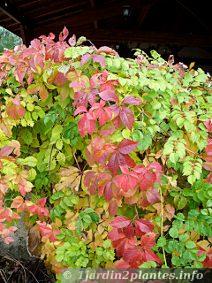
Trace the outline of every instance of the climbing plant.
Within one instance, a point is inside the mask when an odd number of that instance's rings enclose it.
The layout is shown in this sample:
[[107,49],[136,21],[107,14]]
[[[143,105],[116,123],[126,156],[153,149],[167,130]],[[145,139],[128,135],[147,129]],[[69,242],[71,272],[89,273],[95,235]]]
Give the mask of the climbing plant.
[[46,265],[58,275],[67,267],[108,267],[128,268],[151,267],[194,267],[211,266],[211,194],[211,141],[210,136],[212,129],[210,108],[211,98],[211,77],[200,68],[196,70],[193,65],[187,66],[181,63],[175,63],[172,55],[166,61],[154,50],[149,56],[140,50],[136,50],[134,59],[121,57],[113,49],[106,47],[96,48],[83,36],[77,40],[74,35],[68,39],[68,30],[64,28],[57,42],[53,33],[33,40],[28,47],[21,45],[12,50],[6,50],[0,57],[0,93],[1,97],[0,138],[0,234],[6,243],[12,243],[17,221],[22,217],[29,229],[33,229],[40,238],[39,246],[31,247],[31,251],[39,250],[38,255],[45,259]]

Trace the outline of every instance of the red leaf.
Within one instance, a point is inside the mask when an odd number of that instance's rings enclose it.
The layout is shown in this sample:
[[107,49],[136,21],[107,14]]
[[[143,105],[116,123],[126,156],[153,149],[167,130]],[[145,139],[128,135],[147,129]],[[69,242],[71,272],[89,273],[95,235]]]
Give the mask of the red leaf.
[[129,154],[131,152],[136,149],[138,143],[134,141],[126,139],[124,140],[119,144],[118,148],[119,152],[125,155],[125,154]]
[[141,263],[143,262],[144,254],[137,246],[135,246],[129,249],[125,249],[124,253],[123,254],[123,258],[125,261],[129,263],[132,268],[138,268]]
[[155,244],[155,235],[156,237],[155,233],[151,232],[150,233],[144,234],[141,238],[141,247],[144,249],[151,249]]
[[55,77],[54,80],[54,84],[57,86],[62,86],[60,87],[64,86],[64,85],[67,81],[67,79],[63,73],[59,72],[58,72]]
[[206,258],[203,262],[203,266],[206,268],[212,268],[212,248],[211,248],[207,251],[206,256]]
[[131,174],[125,175],[127,174],[121,174],[123,175],[119,175],[114,178],[114,182],[116,185],[120,190],[120,194],[126,197],[128,197],[132,196],[135,192],[134,190],[138,183],[138,181],[137,177],[133,176],[129,175]]
[[126,250],[134,248],[136,245],[136,239],[135,237],[127,238],[126,237],[118,241],[114,242],[113,241],[113,246],[116,250],[117,256],[123,256],[123,255]]
[[156,176],[155,173],[151,172],[152,171],[145,170],[146,172],[142,175],[140,175],[140,186],[141,190],[145,190],[150,189],[152,188],[156,180]]
[[113,201],[112,199],[109,203],[109,206],[108,211],[109,209],[109,214],[114,216],[115,214],[116,216],[118,208],[117,201],[113,199]]
[[119,260],[114,263],[114,267],[118,269],[128,269],[132,266],[128,265],[130,264],[128,263],[122,259]]
[[135,235],[135,229],[133,225],[132,224],[132,223],[126,227],[125,226],[122,230],[124,234],[127,238],[133,238]]
[[149,249],[150,250],[145,250],[144,252],[144,256],[145,262],[148,261],[153,261],[159,263],[157,264],[161,264],[162,262],[160,258],[151,250]]
[[208,144],[205,149],[206,153],[208,156],[212,156],[212,140],[210,140],[209,139]]
[[14,119],[16,120],[22,118],[25,114],[25,108],[21,105],[20,104],[18,105],[11,103],[9,103],[6,109],[6,111],[8,115],[9,116]]
[[122,104],[139,105],[141,104],[141,100],[138,98],[136,98],[132,96],[127,96],[127,98],[126,96],[122,102]]
[[109,108],[110,107],[104,107],[105,103],[105,101],[101,100],[100,103],[96,103],[92,106],[91,111],[93,111],[95,118],[99,120],[100,127],[101,126],[102,126],[108,121],[111,119],[112,114]]
[[208,132],[211,133],[212,131],[212,119],[210,119],[204,122],[204,123],[206,127]]
[[95,132],[96,128],[96,121],[93,116],[89,113],[85,113],[87,114],[83,114],[81,118],[78,123],[78,127],[80,135],[83,137],[87,134],[93,134],[91,133]]
[[111,229],[113,230],[108,233],[108,238],[113,242],[120,241],[120,240],[125,238],[126,236],[122,233],[119,232],[118,229]]
[[134,115],[133,113],[129,108],[125,107],[120,107],[120,117],[121,121],[125,127],[126,126],[129,129],[131,129],[133,125],[134,121]]
[[141,220],[136,220],[135,222],[136,234],[137,236],[141,236],[145,234],[153,231],[154,226],[150,221],[143,219],[139,219]]
[[112,227],[117,228],[123,228],[129,225],[130,224],[130,220],[123,216],[117,216],[110,224]]
[[[105,186],[104,191],[105,200],[110,201],[112,199],[113,195],[112,186],[112,182],[108,182]],[[111,213],[110,214],[114,215],[114,214],[117,209],[117,203],[114,201],[111,203],[110,204]]]
[[114,152],[109,160],[108,165],[109,170],[115,174],[117,173],[121,166],[126,165],[130,166],[128,167],[133,167],[135,164],[133,160],[127,155],[124,155],[118,152]]
[[42,84],[39,88],[39,93],[41,100],[46,100],[48,96],[48,92],[45,86],[43,85]]

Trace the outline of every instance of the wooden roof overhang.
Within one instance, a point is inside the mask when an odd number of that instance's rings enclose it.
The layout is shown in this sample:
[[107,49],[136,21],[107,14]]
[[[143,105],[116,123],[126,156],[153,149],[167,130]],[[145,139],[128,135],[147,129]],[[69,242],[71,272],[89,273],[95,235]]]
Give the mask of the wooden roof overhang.
[[212,39],[211,33],[210,6],[209,1],[205,0],[200,1],[188,0],[0,0],[0,25],[22,37],[24,42],[27,43],[32,39],[42,34],[47,34],[51,32],[58,34],[65,25],[69,29],[71,33],[75,33],[77,36],[84,35],[97,44],[103,45],[118,44],[121,42],[151,42],[161,44],[168,44],[170,43],[182,46],[194,46],[211,47]]

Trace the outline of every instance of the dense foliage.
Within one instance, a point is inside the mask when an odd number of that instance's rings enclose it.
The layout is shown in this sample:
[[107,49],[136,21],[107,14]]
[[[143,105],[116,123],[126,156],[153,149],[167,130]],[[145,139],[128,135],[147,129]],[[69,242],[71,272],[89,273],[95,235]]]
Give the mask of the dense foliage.
[[[12,235],[16,229],[15,223],[21,216],[35,236],[41,239],[39,252],[51,269],[58,274],[66,267],[120,267],[124,268],[153,267],[199,267],[211,265],[210,239],[211,235],[211,174],[211,140],[209,135],[212,130],[209,109],[211,101],[211,77],[201,69],[195,70],[192,65],[175,64],[172,55],[167,62],[155,51],[151,51],[151,58],[138,49],[135,53],[135,59],[123,59],[113,50],[107,47],[96,48],[82,37],[77,40],[74,35],[66,42],[68,32],[65,27],[56,43],[53,34],[33,40],[28,48],[19,45],[12,51],[6,50],[0,58],[1,107],[0,136],[0,234],[8,244],[13,240]],[[38,249],[35,245],[30,251]]]

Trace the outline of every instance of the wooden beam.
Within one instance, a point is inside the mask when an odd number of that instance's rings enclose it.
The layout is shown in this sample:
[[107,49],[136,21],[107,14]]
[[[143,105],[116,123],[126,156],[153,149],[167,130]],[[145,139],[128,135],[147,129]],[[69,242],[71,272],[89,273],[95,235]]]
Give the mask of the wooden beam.
[[0,3],[0,11],[11,19],[15,21],[15,22],[19,24],[23,24],[24,20],[17,14],[16,14],[14,9],[11,7],[9,7],[9,4],[5,1],[4,3]]
[[[90,39],[93,43],[98,45],[100,43],[106,45],[124,43],[128,43],[132,42],[139,43],[167,44],[171,45],[184,46],[211,47],[212,43],[212,35],[188,34],[183,34],[166,32],[150,31],[143,31],[136,29],[129,30],[115,29],[106,30],[100,29],[95,30],[93,29],[86,29],[83,27],[77,27],[75,28],[71,28],[70,31],[71,33],[75,33],[78,37],[83,35]],[[35,34],[32,36],[38,36],[42,34],[47,34],[52,31],[57,34],[61,31],[61,26],[60,28],[56,22],[47,28],[43,29],[35,29]],[[69,28],[69,24],[65,26]]]
[[15,4],[14,0],[5,0],[5,2],[4,3],[0,3],[0,10],[3,14],[7,16],[14,21],[14,25],[13,23],[9,24],[3,24],[4,27],[9,29],[12,33],[13,31],[13,27],[16,26],[15,23],[19,25],[20,33],[24,43],[28,42],[27,41],[28,35],[28,30],[31,29],[32,29],[32,25],[24,16],[21,12],[15,5]]
[[100,20],[109,18],[115,16],[122,16],[123,9],[123,5],[130,2],[131,6],[132,4],[133,6],[134,0],[129,1],[127,0],[123,0],[118,3],[116,1],[110,5],[106,4],[100,7],[91,8],[86,10],[84,10],[78,13],[72,14],[70,12],[64,13],[58,16],[53,17],[44,19],[39,21],[35,23],[36,25],[45,24],[45,26],[51,25],[50,21],[54,21],[52,22],[58,21],[57,25],[58,24],[63,25],[69,25],[72,27],[77,26],[81,26],[92,23],[95,20]]
[[62,3],[50,0],[49,2],[48,0],[46,4],[48,8],[47,10],[46,7],[38,5],[34,8],[31,10],[27,11],[27,15],[34,18],[36,22],[38,18],[42,18],[50,20],[56,15],[60,12],[62,16],[63,15],[69,11],[69,12],[79,7],[80,8],[86,4],[88,2],[84,1],[77,1],[73,3],[72,0],[70,3],[70,0],[63,0]]
[[108,45],[111,43],[116,43],[123,42],[127,43],[132,42],[143,43],[166,44],[184,46],[194,46],[211,47],[212,43],[212,36],[210,35],[180,34],[163,32],[153,31],[127,30],[119,30],[116,29],[108,31],[102,30],[98,30],[98,32],[85,32],[81,34],[86,36],[91,39],[94,43],[97,42],[104,42]]

